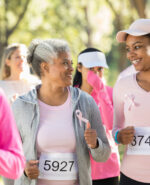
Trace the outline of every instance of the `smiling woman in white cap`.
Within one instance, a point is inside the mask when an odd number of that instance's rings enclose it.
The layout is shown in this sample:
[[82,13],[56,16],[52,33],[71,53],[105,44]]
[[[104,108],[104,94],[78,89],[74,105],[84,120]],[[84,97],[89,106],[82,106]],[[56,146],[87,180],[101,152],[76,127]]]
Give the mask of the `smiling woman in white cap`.
[[74,79],[73,86],[79,87],[82,90],[86,92],[92,96],[97,104],[102,118],[103,125],[105,129],[107,137],[111,146],[112,151],[110,156],[108,160],[106,162],[100,163],[95,162],[91,157],[91,166],[93,185],[117,185],[118,183],[118,177],[120,173],[119,162],[119,157],[118,148],[114,141],[112,136],[113,116],[113,108],[112,93],[113,89],[110,87],[105,85],[102,81],[103,73],[103,69],[108,67],[104,53],[97,49],[93,48],[87,48],[80,53],[78,57],[78,61],[76,73]]
[[149,113],[150,107],[150,47],[150,19],[139,19],[132,23],[128,30],[124,30],[117,33],[117,42],[126,42],[127,57],[131,62],[135,68],[138,72],[130,75],[119,80],[116,84],[114,90],[114,123],[113,134],[116,142],[125,145],[126,149],[124,155],[121,167],[121,174],[120,185],[126,185],[130,184],[135,185],[143,185],[145,184],[150,185],[150,133],[150,117]]

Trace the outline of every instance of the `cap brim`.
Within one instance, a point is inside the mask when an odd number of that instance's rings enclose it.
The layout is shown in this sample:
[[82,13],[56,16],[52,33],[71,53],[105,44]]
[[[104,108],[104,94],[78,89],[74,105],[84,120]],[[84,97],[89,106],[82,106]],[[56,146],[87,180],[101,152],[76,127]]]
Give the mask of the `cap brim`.
[[109,68],[107,64],[102,64],[101,62],[101,64],[98,62],[94,62],[94,65],[93,63],[89,63],[85,62],[83,64],[83,62],[81,63],[85,66],[84,67],[88,68],[99,67]]
[[128,34],[134,36],[140,36],[148,34],[147,32],[143,32],[135,30],[122,30],[124,31],[119,31],[116,36],[116,38],[118,42],[125,42],[126,40],[126,35]]
[[84,67],[88,68],[97,67],[101,67],[108,68],[107,62],[105,57],[104,53],[97,51],[93,51],[95,52],[89,52],[83,53],[78,56],[78,63],[82,63]]

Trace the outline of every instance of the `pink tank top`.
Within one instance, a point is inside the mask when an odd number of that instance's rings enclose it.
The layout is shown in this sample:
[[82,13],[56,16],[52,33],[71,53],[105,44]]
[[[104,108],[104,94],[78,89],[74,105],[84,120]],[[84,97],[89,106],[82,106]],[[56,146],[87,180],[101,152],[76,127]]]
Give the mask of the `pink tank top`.
[[[76,143],[74,130],[72,120],[72,113],[71,100],[70,91],[67,99],[65,103],[59,106],[51,106],[44,103],[39,100],[38,100],[40,112],[40,122],[38,131],[37,136],[36,147],[37,145],[38,158],[40,157],[41,153],[71,153],[75,154],[76,147]],[[78,184],[77,180],[52,180],[38,179],[37,184],[38,185],[76,185]]]

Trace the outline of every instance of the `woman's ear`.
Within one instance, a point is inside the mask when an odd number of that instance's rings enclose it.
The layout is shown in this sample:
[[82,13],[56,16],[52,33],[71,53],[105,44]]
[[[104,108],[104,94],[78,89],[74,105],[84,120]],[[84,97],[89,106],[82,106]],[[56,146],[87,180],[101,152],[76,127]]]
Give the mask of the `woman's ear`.
[[42,62],[40,65],[41,71],[42,76],[43,75],[49,72],[49,66],[47,62]]
[[11,61],[9,61],[11,60],[7,58],[5,62],[6,65],[9,66],[10,66]]
[[77,65],[77,69],[81,74],[82,70],[82,65],[83,64],[79,63]]

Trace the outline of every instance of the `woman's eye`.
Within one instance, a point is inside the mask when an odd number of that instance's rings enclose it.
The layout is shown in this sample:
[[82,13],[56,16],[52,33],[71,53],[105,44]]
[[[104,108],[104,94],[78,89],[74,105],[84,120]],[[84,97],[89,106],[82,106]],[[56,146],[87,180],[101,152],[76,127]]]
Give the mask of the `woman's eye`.
[[94,71],[94,68],[89,68],[89,70]]
[[129,52],[131,50],[128,48],[126,48],[126,51]]
[[101,67],[97,69],[99,70],[97,71],[102,71],[104,69]]
[[67,65],[68,65],[68,62],[65,62],[62,64]]
[[141,48],[141,46],[135,46],[135,49],[137,49]]
[[73,64],[73,62],[71,61],[65,61],[64,60],[63,65],[68,66],[72,66]]
[[17,56],[16,59],[20,59],[22,57]]

